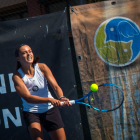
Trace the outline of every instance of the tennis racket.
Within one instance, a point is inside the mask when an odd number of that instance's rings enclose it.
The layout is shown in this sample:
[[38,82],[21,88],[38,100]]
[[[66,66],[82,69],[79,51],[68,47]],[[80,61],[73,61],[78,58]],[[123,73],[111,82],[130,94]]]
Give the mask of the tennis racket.
[[[88,108],[92,108],[98,111],[107,112],[113,111],[117,109],[123,104],[124,100],[124,96],[123,92],[117,85],[109,83],[105,83],[107,84],[103,84],[98,86],[98,90],[95,92],[91,91],[87,94],[81,98],[76,100],[70,100],[69,102],[72,104],[80,104],[90,107]],[[82,102],[82,100],[86,98],[87,96],[88,98],[88,103]]]

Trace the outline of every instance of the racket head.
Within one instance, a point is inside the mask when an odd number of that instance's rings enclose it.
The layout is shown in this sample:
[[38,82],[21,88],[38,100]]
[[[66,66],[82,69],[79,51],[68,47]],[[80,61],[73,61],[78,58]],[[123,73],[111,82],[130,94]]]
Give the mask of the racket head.
[[106,83],[107,84],[103,84],[99,86],[98,91],[94,92],[91,93],[88,97],[88,101],[92,108],[98,111],[106,112],[113,111],[117,109],[122,105],[124,100],[124,96],[123,92],[118,86],[114,84]]

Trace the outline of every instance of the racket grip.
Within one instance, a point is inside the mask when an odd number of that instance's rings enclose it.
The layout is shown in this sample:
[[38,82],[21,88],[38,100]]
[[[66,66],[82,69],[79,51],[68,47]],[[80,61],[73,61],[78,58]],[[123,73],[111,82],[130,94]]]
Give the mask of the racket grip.
[[[75,100],[70,100],[69,103],[74,104],[75,104]],[[63,102],[60,103],[63,105]]]
[[75,100],[70,100],[69,103],[74,104],[75,104]]

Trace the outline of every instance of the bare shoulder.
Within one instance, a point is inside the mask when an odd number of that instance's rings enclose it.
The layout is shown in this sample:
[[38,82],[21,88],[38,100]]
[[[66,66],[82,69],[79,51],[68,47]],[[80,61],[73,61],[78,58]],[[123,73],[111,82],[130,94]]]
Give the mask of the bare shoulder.
[[38,63],[38,65],[41,71],[43,72],[48,70],[49,69],[47,65],[44,63]]
[[12,78],[14,82],[18,80],[22,80],[22,78],[19,72],[17,71],[13,74]]

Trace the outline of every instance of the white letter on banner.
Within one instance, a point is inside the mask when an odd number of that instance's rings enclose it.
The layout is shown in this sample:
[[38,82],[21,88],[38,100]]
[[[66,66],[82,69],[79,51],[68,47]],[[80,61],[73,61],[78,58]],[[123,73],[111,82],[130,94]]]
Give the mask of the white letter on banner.
[[0,78],[1,82],[0,92],[1,94],[5,94],[6,93],[6,89],[4,77],[4,74],[0,74]]
[[9,73],[8,76],[9,76],[9,80],[10,84],[11,92],[16,92],[12,78],[13,74],[14,73]]
[[20,114],[19,109],[19,107],[15,107],[16,115],[17,119],[15,119],[8,109],[2,109],[3,115],[4,120],[5,128],[9,128],[8,120],[8,116],[11,120],[15,125],[15,126],[19,127],[17,126],[22,126]]

